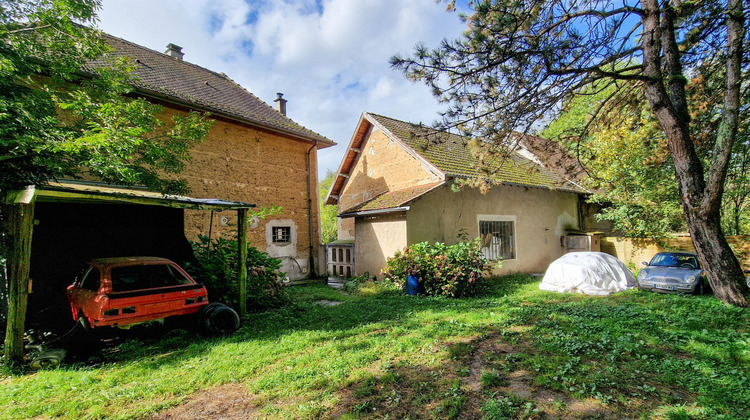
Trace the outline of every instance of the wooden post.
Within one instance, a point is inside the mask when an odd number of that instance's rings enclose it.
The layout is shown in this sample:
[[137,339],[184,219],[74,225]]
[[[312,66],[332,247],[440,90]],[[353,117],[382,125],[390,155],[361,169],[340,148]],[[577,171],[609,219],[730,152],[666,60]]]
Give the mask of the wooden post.
[[26,191],[9,195],[7,202],[7,226],[9,249],[7,264],[8,284],[8,312],[4,353],[6,361],[19,362],[23,361],[24,351],[23,338],[27,308],[29,287],[29,277],[34,211],[35,191],[33,187],[29,187]]
[[240,316],[244,316],[247,311],[247,233],[248,213],[248,209],[238,209],[238,274],[240,309]]

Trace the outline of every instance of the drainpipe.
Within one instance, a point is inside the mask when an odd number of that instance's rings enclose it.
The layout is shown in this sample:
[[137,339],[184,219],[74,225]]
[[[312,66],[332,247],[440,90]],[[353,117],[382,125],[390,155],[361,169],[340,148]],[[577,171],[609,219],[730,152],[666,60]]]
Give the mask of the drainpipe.
[[307,152],[307,165],[308,173],[307,171],[308,193],[308,214],[309,236],[309,277],[316,277],[315,270],[315,261],[313,251],[313,224],[312,201],[313,192],[311,158],[311,153],[316,147],[319,140],[315,139],[313,144]]

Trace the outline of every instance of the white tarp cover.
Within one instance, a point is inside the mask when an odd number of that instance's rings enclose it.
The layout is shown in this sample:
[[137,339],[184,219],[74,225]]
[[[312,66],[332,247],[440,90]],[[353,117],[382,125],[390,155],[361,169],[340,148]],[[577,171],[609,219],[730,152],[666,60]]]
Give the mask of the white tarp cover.
[[565,293],[580,293],[592,295],[607,295],[613,292],[623,291],[636,286],[636,281],[634,275],[626,265],[615,257],[606,253],[596,252],[573,252],[562,256],[550,264],[539,286],[541,290]]

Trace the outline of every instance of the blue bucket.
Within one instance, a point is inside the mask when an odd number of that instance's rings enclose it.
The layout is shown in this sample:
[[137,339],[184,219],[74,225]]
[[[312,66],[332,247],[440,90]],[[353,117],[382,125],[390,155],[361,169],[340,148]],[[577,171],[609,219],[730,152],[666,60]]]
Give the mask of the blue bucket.
[[423,294],[425,293],[424,287],[419,281],[419,277],[409,275],[407,276],[406,289],[405,287],[406,294],[412,295]]

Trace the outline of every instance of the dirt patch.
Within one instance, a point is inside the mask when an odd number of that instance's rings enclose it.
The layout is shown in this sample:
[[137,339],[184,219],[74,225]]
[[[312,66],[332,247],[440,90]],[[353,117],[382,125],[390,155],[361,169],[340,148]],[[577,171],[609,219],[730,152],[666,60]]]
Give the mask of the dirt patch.
[[208,419],[215,420],[241,420],[258,417],[258,412],[254,404],[255,396],[248,393],[247,388],[241,384],[227,384],[207,390],[199,391],[191,395],[181,405],[167,409],[146,418],[148,420]]
[[[628,418],[627,413],[633,411],[639,412],[661,403],[658,399],[628,401],[627,406],[620,403],[606,404],[594,398],[576,398],[571,394],[538,385],[536,372],[524,368],[516,360],[534,351],[525,337],[506,340],[500,332],[445,344],[443,350],[451,356],[441,365],[435,368],[412,362],[409,358],[391,360],[386,369],[372,369],[367,377],[337,391],[338,403],[323,408],[315,415],[321,418],[337,418],[349,416],[360,418],[430,418],[481,419],[487,414],[483,409],[492,410],[492,403],[496,411],[509,418],[542,419],[546,418],[573,419],[589,418],[608,419]],[[228,384],[190,395],[183,404],[150,416],[148,420],[190,419],[244,419],[261,417],[258,407],[271,406],[279,409],[304,403],[293,399],[269,401],[251,393],[242,384]]]
[[314,302],[317,304],[323,306],[337,306],[341,304],[343,302],[337,301],[323,300],[319,300]]
[[[470,391],[467,405],[475,413],[482,413],[481,406],[489,397],[490,392],[499,398],[508,397],[517,404],[530,404],[536,411],[536,415],[528,413],[527,418],[554,418],[569,419],[592,418],[611,419],[620,418],[617,408],[606,406],[594,398],[574,399],[565,394],[536,385],[536,377],[533,373],[523,369],[509,369],[500,362],[507,354],[518,354],[530,351],[530,345],[525,339],[511,344],[501,338],[499,334],[495,334],[476,340],[472,343],[474,347],[470,364],[470,375],[463,380]],[[489,386],[487,390],[482,388],[482,376],[484,372],[505,373],[502,385]],[[474,418],[461,416],[459,418]]]

